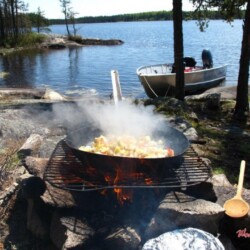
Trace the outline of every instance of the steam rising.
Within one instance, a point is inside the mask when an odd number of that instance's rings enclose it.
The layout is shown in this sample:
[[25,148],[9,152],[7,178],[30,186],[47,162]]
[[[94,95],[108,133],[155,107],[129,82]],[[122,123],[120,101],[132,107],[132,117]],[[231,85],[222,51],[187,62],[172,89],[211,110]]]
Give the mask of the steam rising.
[[84,103],[78,103],[77,107],[73,107],[65,106],[66,107],[58,106],[60,107],[55,106],[53,111],[54,111],[56,117],[68,128],[72,128],[76,127],[83,126],[87,123],[93,127],[101,129],[104,135],[110,134],[119,135],[124,135],[126,134],[134,136],[140,136],[147,135],[151,136],[155,130],[163,126],[166,121],[162,115],[153,112],[153,106],[135,105],[124,101],[117,104],[119,105],[115,105],[112,103],[102,104]]
[[122,135],[126,134],[135,136],[152,135],[153,131],[163,125],[163,117],[154,113],[152,107],[137,106],[125,102],[121,102],[115,106],[113,104],[103,105],[97,105],[93,106],[89,109],[85,109],[85,113],[92,119],[93,125],[101,129],[105,135],[110,134],[118,135]]

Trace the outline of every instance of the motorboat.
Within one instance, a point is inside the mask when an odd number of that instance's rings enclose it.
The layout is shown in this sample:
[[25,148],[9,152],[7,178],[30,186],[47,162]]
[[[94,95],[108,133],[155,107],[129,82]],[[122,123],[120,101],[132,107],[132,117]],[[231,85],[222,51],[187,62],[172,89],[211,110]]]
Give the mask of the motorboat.
[[[194,58],[190,57],[183,57],[184,69],[184,87],[185,95],[191,94],[204,91],[210,88],[217,86],[226,79],[226,75],[227,65],[217,66],[219,67],[213,67],[212,53],[208,50],[202,50],[202,56],[203,66],[196,66],[196,62]],[[136,72],[143,87],[148,97],[153,98],[173,95],[176,83],[175,78],[176,76],[174,63],[170,64],[159,64],[139,67]]]

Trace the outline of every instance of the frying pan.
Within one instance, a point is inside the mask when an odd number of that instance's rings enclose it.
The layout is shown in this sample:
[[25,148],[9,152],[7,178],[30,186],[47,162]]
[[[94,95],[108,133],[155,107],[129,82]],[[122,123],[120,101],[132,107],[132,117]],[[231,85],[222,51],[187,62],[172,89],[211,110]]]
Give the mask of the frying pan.
[[68,146],[76,157],[87,166],[95,169],[97,175],[103,175],[108,173],[109,176],[115,176],[117,173],[117,169],[122,172],[135,173],[143,173],[150,176],[157,176],[167,171],[173,171],[174,168],[178,168],[183,161],[183,155],[190,145],[189,141],[185,135],[177,129],[167,126],[163,129],[156,130],[151,137],[155,140],[160,139],[164,142],[165,146],[174,149],[175,155],[171,157],[155,158],[142,158],[115,156],[106,155],[79,150],[80,146],[86,145],[93,141],[95,137],[97,137],[103,134],[101,130],[91,126],[85,126],[69,131],[68,132],[65,141]]

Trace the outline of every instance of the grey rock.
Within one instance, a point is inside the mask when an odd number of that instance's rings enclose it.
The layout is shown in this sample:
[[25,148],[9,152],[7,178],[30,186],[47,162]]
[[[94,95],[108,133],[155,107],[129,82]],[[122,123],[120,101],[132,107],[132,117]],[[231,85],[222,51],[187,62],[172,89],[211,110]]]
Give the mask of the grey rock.
[[133,228],[129,227],[126,227],[122,226],[124,227],[119,227],[114,229],[111,234],[108,235],[105,239],[105,245],[107,248],[108,249],[113,249],[128,250],[126,249],[134,250],[138,249],[138,247],[141,241],[141,239],[137,232]]
[[222,93],[205,93],[198,95],[187,96],[186,95],[185,100],[190,101],[197,101],[202,102],[203,107],[206,109],[211,109],[215,110],[219,108],[220,108],[221,94]]
[[38,134],[31,134],[29,137],[21,147],[18,152],[19,154],[24,155],[29,155],[40,146],[43,140],[43,137]]
[[94,231],[88,223],[84,218],[78,218],[69,214],[61,212],[56,210],[53,215],[52,218],[50,232],[50,236],[52,241],[58,249],[66,250],[67,249],[85,249],[86,245],[90,241],[94,234]]
[[219,221],[223,218],[224,214],[224,209],[218,204],[208,201],[201,199],[197,199],[193,197],[180,192],[171,192],[164,197],[166,198],[162,201],[147,228],[146,231],[147,238],[151,238],[163,233],[174,230],[177,228],[194,227],[199,229],[204,230],[213,234],[217,234],[219,230]]
[[212,182],[214,186],[229,187],[233,188],[232,184],[228,181],[227,177],[223,174],[216,174],[218,175],[213,175],[212,180]]

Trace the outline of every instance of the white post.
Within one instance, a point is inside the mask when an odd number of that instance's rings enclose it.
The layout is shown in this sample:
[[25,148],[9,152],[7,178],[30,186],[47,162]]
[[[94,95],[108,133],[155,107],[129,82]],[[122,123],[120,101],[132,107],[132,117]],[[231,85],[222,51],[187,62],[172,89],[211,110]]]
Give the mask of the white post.
[[116,105],[119,101],[123,100],[122,99],[122,95],[120,83],[118,71],[114,70],[111,70],[111,75],[113,91],[113,98]]

